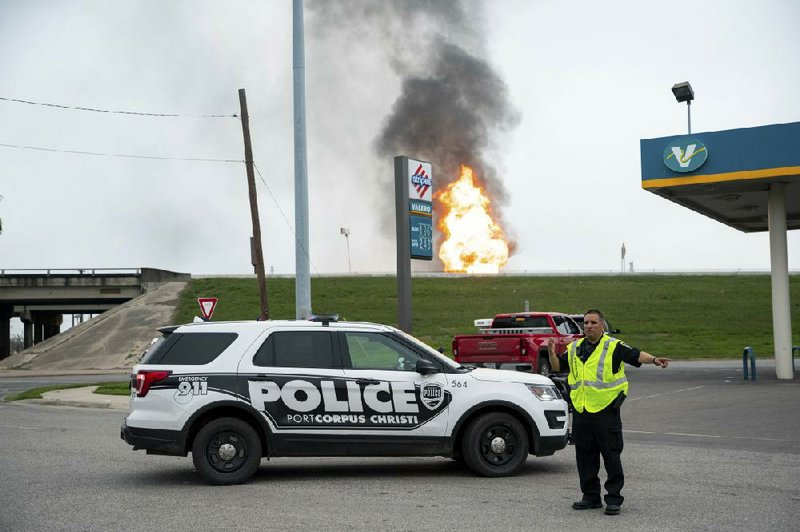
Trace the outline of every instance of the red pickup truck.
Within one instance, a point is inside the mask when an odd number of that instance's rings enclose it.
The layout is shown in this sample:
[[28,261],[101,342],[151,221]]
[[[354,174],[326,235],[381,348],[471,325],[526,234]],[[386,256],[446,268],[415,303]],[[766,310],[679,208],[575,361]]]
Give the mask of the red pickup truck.
[[479,334],[455,336],[452,342],[452,349],[456,361],[463,365],[473,365],[540,373],[546,375],[551,373],[547,344],[549,338],[556,338],[556,352],[564,352],[567,344],[583,336],[577,324],[566,314],[554,312],[523,312],[517,313],[496,315],[488,328],[481,328],[489,320],[476,320],[476,324],[479,328]]

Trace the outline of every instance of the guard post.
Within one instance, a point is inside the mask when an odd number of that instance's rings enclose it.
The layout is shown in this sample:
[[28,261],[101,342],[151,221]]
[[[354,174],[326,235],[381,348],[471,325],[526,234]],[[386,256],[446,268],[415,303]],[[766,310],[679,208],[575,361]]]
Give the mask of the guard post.
[[751,375],[750,380],[755,381],[756,377],[755,353],[752,347],[749,346],[744,348],[742,357],[743,367],[743,379],[748,381],[748,357],[750,363]]

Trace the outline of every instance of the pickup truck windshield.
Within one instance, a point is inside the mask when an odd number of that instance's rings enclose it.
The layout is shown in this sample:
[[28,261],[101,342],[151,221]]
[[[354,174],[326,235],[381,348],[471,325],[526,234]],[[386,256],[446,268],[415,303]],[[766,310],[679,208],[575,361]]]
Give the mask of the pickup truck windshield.
[[510,316],[506,317],[496,317],[492,324],[492,328],[550,328],[550,324],[549,324],[546,316]]

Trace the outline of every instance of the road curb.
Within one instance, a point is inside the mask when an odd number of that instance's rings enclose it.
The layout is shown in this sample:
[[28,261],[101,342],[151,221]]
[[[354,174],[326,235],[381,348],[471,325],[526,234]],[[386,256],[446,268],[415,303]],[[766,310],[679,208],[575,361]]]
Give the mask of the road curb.
[[25,402],[49,406],[66,406],[88,408],[115,409],[121,409],[119,408],[115,408],[109,400],[92,402],[79,401],[73,400],[49,399],[28,399],[20,402]]
[[28,401],[38,404],[54,406],[67,406],[89,408],[98,408],[125,411],[129,409],[129,396],[102,395],[94,393],[98,386],[94,385],[88,386],[51,391],[43,393],[41,399],[30,399]]

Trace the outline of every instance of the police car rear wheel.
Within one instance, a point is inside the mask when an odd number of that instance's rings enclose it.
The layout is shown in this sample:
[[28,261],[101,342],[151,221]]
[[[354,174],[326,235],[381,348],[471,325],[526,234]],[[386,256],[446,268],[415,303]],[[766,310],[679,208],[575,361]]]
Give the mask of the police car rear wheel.
[[478,474],[490,477],[504,476],[513,474],[522,466],[527,459],[529,444],[526,432],[522,424],[513,415],[502,413],[487,413],[477,418],[470,424],[462,441],[462,452],[465,462],[469,469]]
[[259,467],[261,455],[261,442],[256,432],[248,423],[236,418],[219,418],[208,423],[198,432],[192,447],[193,462],[198,473],[208,482],[212,484],[238,484],[247,481]]

